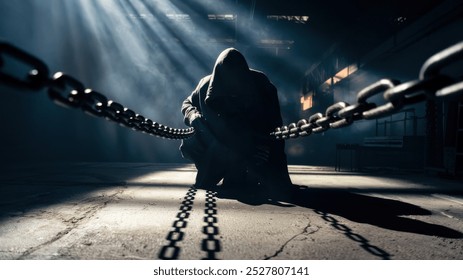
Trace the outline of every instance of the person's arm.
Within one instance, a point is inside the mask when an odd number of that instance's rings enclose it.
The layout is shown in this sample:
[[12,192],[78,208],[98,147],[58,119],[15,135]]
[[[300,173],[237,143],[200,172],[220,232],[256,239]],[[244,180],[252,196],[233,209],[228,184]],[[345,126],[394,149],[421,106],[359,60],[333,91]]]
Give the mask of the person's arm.
[[193,121],[197,118],[201,117],[199,94],[199,93],[202,83],[203,85],[203,81],[202,79],[196,88],[183,102],[181,109],[182,114],[184,115],[184,123],[188,126],[192,126]]
[[184,101],[182,105],[181,111],[184,116],[184,122],[186,125],[194,128],[200,140],[206,143],[210,143],[216,140],[215,137],[205,123],[203,117],[201,110],[200,103],[200,91],[204,89],[208,82],[208,77],[204,77],[206,78],[201,79],[196,88]]

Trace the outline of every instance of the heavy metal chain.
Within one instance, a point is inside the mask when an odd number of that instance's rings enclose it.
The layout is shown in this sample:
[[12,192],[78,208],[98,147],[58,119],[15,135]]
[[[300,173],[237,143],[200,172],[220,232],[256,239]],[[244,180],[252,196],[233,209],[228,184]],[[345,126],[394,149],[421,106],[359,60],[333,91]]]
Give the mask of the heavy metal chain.
[[[277,139],[290,139],[323,132],[329,129],[334,129],[348,126],[357,121],[375,119],[391,115],[403,109],[404,107],[421,102],[438,98],[451,97],[463,94],[463,77],[452,77],[441,73],[443,69],[458,61],[463,59],[463,41],[448,48],[443,50],[432,56],[422,65],[418,79],[402,83],[398,81],[390,79],[383,79],[359,91],[357,95],[357,104],[351,105],[345,102],[339,102],[332,105],[326,109],[325,114],[321,113],[312,114],[308,119],[302,119],[295,123],[276,128],[271,134]],[[385,103],[381,105],[370,102],[369,99],[382,93]]]
[[[39,59],[12,45],[4,42],[0,42],[0,82],[17,88],[35,90],[40,90],[44,88],[48,88],[48,96],[57,104],[69,108],[79,108],[90,115],[98,117],[102,117],[134,130],[152,135],[170,139],[184,139],[191,136],[195,133],[193,128],[179,129],[160,124],[142,116],[114,101],[110,100],[104,95],[96,91],[85,87],[81,82],[69,75],[59,72],[55,73],[50,79],[48,66]],[[24,73],[23,78],[7,72],[4,66],[4,59],[6,57],[26,66],[29,68],[29,72]]]
[[[427,100],[461,95],[463,91],[463,77],[452,77],[441,73],[444,68],[458,61],[463,59],[463,41],[432,56],[422,65],[418,79],[402,83],[396,80],[388,79],[383,79],[359,91],[357,95],[357,103],[352,105],[345,102],[338,102],[328,107],[324,113],[315,113],[307,119],[302,119],[295,123],[275,128],[271,135],[277,139],[290,139],[324,132],[330,129],[334,129],[348,126],[357,121],[375,119],[391,115],[408,106]],[[195,132],[193,128],[179,129],[160,124],[142,116],[116,102],[110,100],[104,95],[86,87],[76,79],[59,71],[50,78],[47,65],[37,58],[16,47],[0,41],[0,82],[14,87],[38,90],[47,87],[49,96],[56,103],[65,107],[78,108],[93,116],[102,117],[138,131],[170,139],[184,139],[192,136]],[[4,62],[3,57],[8,57],[28,66],[31,70],[21,78],[7,72],[3,66]],[[382,93],[385,101],[381,106],[369,101],[369,99]]]

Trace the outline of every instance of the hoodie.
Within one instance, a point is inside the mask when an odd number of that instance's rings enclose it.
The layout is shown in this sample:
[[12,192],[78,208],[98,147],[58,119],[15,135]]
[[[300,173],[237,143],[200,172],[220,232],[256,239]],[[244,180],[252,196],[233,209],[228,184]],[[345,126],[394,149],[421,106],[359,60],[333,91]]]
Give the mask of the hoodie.
[[[201,116],[210,121],[214,122],[225,123],[231,128],[237,129],[238,128],[252,130],[259,133],[268,135],[275,128],[282,125],[280,110],[276,89],[264,73],[256,70],[250,69],[243,55],[237,50],[233,48],[228,48],[219,55],[216,61],[211,74],[202,78],[195,90],[192,93],[182,104],[182,112],[184,116],[184,121],[186,125],[191,126],[191,122],[197,117]],[[216,128],[220,130],[224,129]]]
[[[286,156],[284,152],[284,141],[277,141],[270,137],[270,133],[277,127],[282,126],[282,121],[276,87],[270,81],[265,74],[254,69],[250,69],[243,55],[237,50],[233,48],[228,48],[219,55],[215,63],[212,73],[202,78],[193,92],[183,102],[181,110],[184,116],[184,123],[190,127],[196,118],[201,118],[201,123],[205,125],[214,137],[216,141],[223,145],[234,154],[245,161],[254,155],[258,147],[267,146],[270,156],[262,172],[262,176],[267,178],[271,181],[283,184],[290,184],[290,179],[288,173]],[[203,151],[207,150],[211,143],[202,143],[198,150]]]

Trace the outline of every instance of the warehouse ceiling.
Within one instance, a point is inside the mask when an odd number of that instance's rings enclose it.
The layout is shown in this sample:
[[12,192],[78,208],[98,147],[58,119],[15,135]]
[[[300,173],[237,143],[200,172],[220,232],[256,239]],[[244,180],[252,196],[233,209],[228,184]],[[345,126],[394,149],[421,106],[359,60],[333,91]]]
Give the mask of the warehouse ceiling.
[[443,1],[436,0],[418,0],[403,1],[399,0],[377,1],[362,0],[344,1],[262,0],[231,0],[227,1],[207,0],[173,0],[172,2],[179,8],[180,14],[173,13],[168,15],[170,20],[187,20],[200,21],[207,19],[211,24],[209,42],[233,42],[240,46],[251,48],[267,48],[274,49],[276,54],[283,52],[304,52],[304,56],[310,58],[320,57],[325,51],[334,45],[341,45],[349,55],[359,55],[382,41],[435,7]]

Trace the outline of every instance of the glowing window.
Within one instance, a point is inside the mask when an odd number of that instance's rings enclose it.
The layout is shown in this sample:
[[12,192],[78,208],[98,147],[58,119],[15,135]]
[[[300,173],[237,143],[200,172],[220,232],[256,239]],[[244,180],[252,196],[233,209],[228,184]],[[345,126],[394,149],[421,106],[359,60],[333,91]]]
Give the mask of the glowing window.
[[339,82],[343,79],[346,78],[358,70],[358,68],[356,64],[352,64],[344,68],[338,72],[333,76],[327,79],[320,87],[321,91],[326,91],[329,87]]
[[349,65],[349,66],[344,68],[337,73],[336,73],[334,77],[337,80],[333,82],[335,83],[334,84],[343,79],[347,77],[357,71],[358,69],[357,65],[353,64],[354,65]]
[[304,111],[309,109],[312,108],[313,104],[313,94],[311,91],[309,94],[301,97],[300,101],[302,105],[302,110]]

